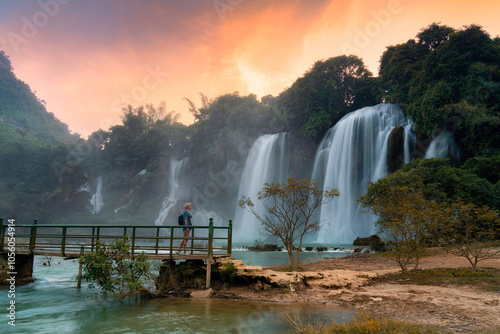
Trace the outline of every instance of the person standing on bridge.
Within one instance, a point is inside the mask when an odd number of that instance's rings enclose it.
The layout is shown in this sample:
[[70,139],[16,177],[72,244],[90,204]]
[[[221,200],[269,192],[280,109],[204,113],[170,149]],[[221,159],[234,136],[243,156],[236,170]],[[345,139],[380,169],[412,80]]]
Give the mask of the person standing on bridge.
[[[179,247],[179,249],[177,253],[180,255],[182,253],[180,253],[183,247],[184,247],[184,255],[188,254],[187,253],[186,249],[187,247],[188,239],[190,235],[190,230],[192,230],[188,227],[183,227],[183,234],[184,238],[181,243]],[[185,209],[184,214],[183,212],[184,224],[186,226],[191,226],[191,220],[192,216],[189,212],[192,208],[191,203],[185,203],[184,207]]]

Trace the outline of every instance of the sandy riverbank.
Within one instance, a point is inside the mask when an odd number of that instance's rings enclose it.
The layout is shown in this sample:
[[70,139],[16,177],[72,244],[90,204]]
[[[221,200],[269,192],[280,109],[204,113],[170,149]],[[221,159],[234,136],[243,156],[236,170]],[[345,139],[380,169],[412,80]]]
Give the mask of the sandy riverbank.
[[[317,262],[304,264],[304,272],[284,272],[285,267],[260,268],[239,269],[240,274],[261,282],[243,287],[232,287],[219,293],[225,297],[259,301],[285,303],[311,303],[352,308],[362,307],[369,312],[399,320],[409,320],[423,324],[441,326],[456,332],[472,332],[480,329],[493,328],[500,329],[500,293],[483,291],[471,286],[450,286],[404,284],[406,282],[389,283],[373,279],[390,272],[398,272],[399,268],[393,260],[377,256],[358,255],[344,258],[332,258]],[[453,268],[470,267],[466,259],[446,254],[441,254],[423,258],[419,267],[423,269],[434,268]],[[489,260],[481,263],[480,267],[500,268],[500,260]]]

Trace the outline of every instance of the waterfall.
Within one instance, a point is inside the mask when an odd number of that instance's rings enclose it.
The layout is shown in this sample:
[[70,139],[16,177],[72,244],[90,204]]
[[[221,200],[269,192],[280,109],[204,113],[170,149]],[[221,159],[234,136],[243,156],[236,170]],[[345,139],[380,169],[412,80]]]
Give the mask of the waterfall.
[[345,116],[332,128],[328,130],[318,149],[315,159],[312,178],[317,180],[319,186],[338,188],[340,196],[322,207],[319,214],[322,228],[316,236],[316,243],[350,244],[357,236],[365,237],[375,233],[374,223],[377,218],[370,214],[362,212],[356,199],[365,193],[369,182],[373,182],[387,174],[387,151],[389,134],[394,127],[401,125],[405,127],[405,162],[409,161],[410,149],[406,147],[411,135],[407,133],[410,129],[401,109],[397,105],[387,104],[381,104],[371,107],[366,107],[350,113]]
[[[265,212],[263,206],[257,198],[257,193],[261,190],[265,183],[276,182],[285,182],[288,176],[287,143],[287,137],[286,133],[264,135],[258,138],[254,143],[247,158],[240,182],[237,200],[241,199],[244,196],[250,197],[255,204],[255,208],[262,216]],[[237,207],[233,227],[234,231],[234,238],[236,242],[245,243],[253,243],[256,239],[260,239],[259,229],[261,224],[251,213],[241,208]]]
[[[167,195],[163,202],[158,216],[155,221],[155,225],[164,225],[164,222],[171,210],[176,204],[180,198],[181,190],[180,181],[180,177],[183,163],[185,159],[179,161],[172,159],[170,161],[170,166],[169,179],[168,186],[169,184]],[[177,224],[177,220],[175,219],[166,225],[173,225]]]
[[460,161],[460,150],[451,132],[445,130],[432,140],[425,154],[424,158],[435,158],[440,157],[447,158],[451,158],[452,161]]
[[413,123],[414,122],[408,121],[408,123],[405,127],[404,132],[404,143],[405,141],[404,150],[404,162],[406,163],[410,161],[413,157],[412,158],[412,153],[417,151],[417,145],[416,134],[412,131]]
[[89,208],[92,214],[98,214],[101,210],[103,206],[103,198],[101,193],[102,191],[102,187],[103,183],[102,178],[103,177],[99,176],[97,178],[97,185],[95,194],[93,194],[91,199],[90,202],[90,206]]

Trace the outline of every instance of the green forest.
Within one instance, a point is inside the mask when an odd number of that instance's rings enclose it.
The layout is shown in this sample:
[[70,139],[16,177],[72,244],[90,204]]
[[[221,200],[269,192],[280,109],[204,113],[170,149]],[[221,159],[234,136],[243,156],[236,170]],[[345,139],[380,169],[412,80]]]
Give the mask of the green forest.
[[[196,122],[188,126],[179,123],[174,111],[168,111],[165,103],[158,105],[129,106],[122,111],[121,124],[93,132],[86,140],[68,130],[67,126],[46,110],[44,102],[31,91],[29,85],[17,78],[7,55],[0,50],[0,216],[26,222],[36,219],[44,223],[104,223],[123,222],[152,224],[159,212],[167,187],[171,159],[188,161],[184,173],[189,176],[189,189],[207,209],[230,213],[236,204],[241,171],[253,142],[263,134],[286,132],[290,134],[292,151],[291,176],[309,177],[317,147],[326,132],[348,113],[363,107],[385,102],[399,104],[413,124],[417,139],[418,154],[409,164],[394,167],[384,181],[386,185],[403,186],[419,182],[428,198],[443,201],[462,200],[500,210],[500,38],[490,36],[481,26],[472,25],[457,29],[434,23],[418,31],[415,37],[402,44],[388,46],[381,56],[378,76],[371,73],[360,58],[348,54],[318,61],[290,86],[277,96],[264,96],[260,100],[253,94],[243,96],[234,91],[210,100],[201,92],[199,101],[185,100]],[[421,160],[430,141],[443,131],[451,132],[462,152],[460,160],[439,159]],[[104,204],[101,214],[95,215],[89,209],[89,201],[98,177],[102,177]],[[209,181],[219,187],[206,191]]]

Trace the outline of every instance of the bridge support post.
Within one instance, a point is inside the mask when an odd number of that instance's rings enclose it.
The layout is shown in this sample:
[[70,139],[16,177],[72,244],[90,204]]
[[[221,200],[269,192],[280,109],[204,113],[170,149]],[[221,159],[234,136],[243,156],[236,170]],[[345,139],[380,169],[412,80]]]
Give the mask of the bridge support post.
[[84,254],[84,246],[82,246],[81,249],[79,260],[78,280],[77,284],[77,288],[79,289],[81,288],[81,284],[82,268],[82,258]]
[[0,252],[0,284],[7,284],[9,279],[15,278],[15,282],[20,283],[28,283],[33,281],[33,262],[34,257],[33,255],[15,254],[15,257],[9,256],[9,252]]
[[35,219],[31,228],[30,235],[30,245],[29,250],[30,248],[30,253],[33,254],[34,252],[35,247],[36,243],[37,227],[36,228],[37,223],[37,219]]
[[211,284],[211,265],[213,258],[213,218],[209,218],[209,225],[208,246],[208,252],[207,263],[206,267],[207,267],[206,281],[206,285],[207,289],[210,288]]

